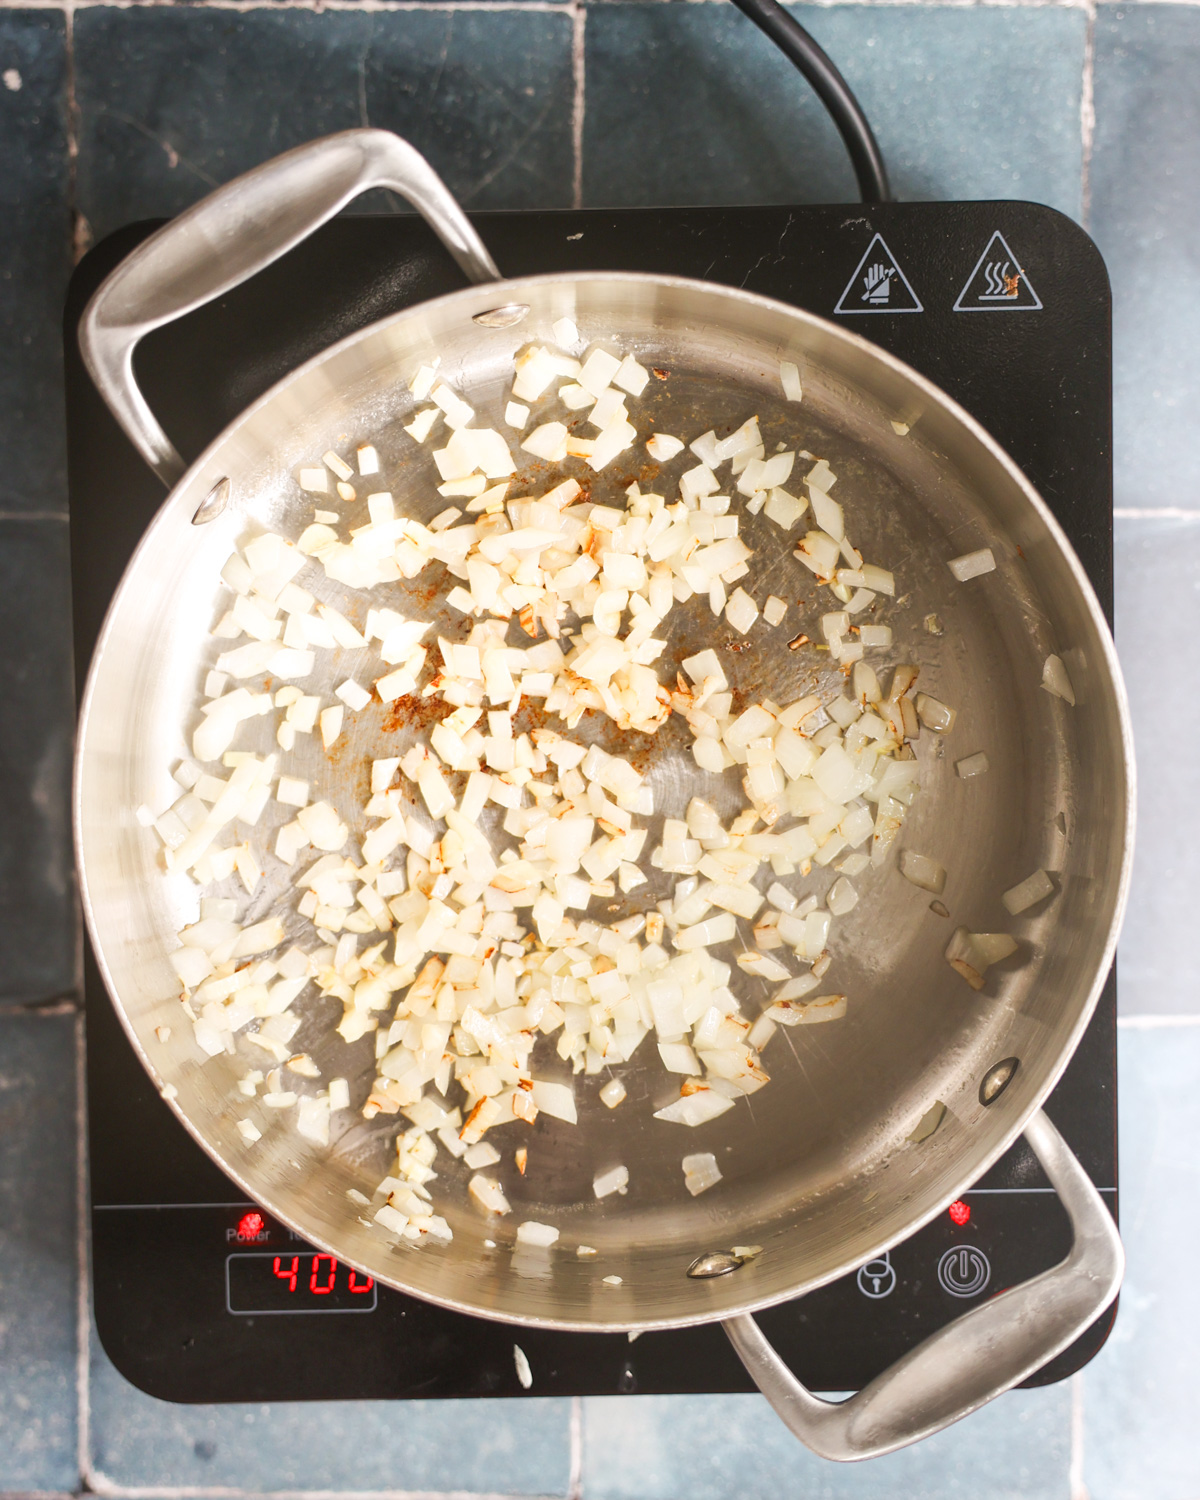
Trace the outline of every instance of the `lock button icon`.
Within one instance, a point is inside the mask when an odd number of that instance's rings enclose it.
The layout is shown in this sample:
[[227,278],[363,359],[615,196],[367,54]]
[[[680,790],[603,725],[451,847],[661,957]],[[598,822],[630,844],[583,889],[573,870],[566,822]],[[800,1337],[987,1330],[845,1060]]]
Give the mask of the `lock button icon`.
[[886,1253],[862,1265],[857,1274],[857,1285],[862,1294],[872,1300],[879,1300],[888,1296],[895,1288],[897,1279],[895,1271],[890,1261],[890,1254]]

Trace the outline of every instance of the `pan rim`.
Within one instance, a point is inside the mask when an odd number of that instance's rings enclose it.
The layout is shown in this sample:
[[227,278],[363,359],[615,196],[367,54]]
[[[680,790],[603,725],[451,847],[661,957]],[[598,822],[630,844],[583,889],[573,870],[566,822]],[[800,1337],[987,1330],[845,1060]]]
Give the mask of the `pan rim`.
[[[161,525],[183,508],[190,491],[219,472],[218,456],[229,438],[291,385],[364,340],[405,321],[463,304],[466,308],[520,300],[521,290],[580,284],[633,284],[687,292],[777,315],[864,354],[905,381],[962,428],[1017,487],[1063,556],[1099,642],[1117,716],[1125,801],[1120,869],[1108,924],[1088,993],[1055,1061],[1032,1092],[1031,1100],[992,1146],[976,1158],[930,1206],[893,1233],[881,1237],[866,1261],[892,1250],[941,1214],[1010,1148],[1059,1081],[1092,1018],[1112,964],[1129,897],[1135,843],[1137,778],[1128,698],[1112,635],[1091,582],[1063,529],[1039,493],[999,443],[959,403],[902,360],[850,330],[817,315],[760,294],[692,278],[637,272],[584,271],[567,273],[552,272],[470,286],[392,313],[341,338],[288,373],[250,404],[211,441],[168,494],[132,554],[110,602],[97,638],[80,702],[71,791],[72,830],[81,904],[97,966],[126,1035],[161,1097],[202,1149],[249,1198],[313,1246],[355,1266],[355,1261],[272,1204],[271,1197],[251,1189],[239,1169],[214,1148],[177,1103],[162,1092],[168,1084],[141,1043],[116,990],[95,917],[83,848],[83,771],[100,666],[143,550]],[[651,1331],[695,1326],[761,1311],[809,1293],[856,1270],[865,1260],[857,1250],[854,1256],[779,1293],[745,1297],[715,1311],[656,1318],[618,1317],[605,1321],[503,1313],[460,1299],[438,1296],[372,1269],[371,1274],[404,1294],[456,1312],[514,1326],[573,1332]]]

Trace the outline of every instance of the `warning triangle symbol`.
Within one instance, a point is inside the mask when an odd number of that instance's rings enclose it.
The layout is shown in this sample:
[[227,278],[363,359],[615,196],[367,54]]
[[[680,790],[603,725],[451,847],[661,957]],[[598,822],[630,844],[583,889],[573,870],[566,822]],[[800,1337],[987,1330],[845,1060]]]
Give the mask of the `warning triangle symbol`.
[[1022,267],[1001,233],[997,230],[991,237],[954,305],[954,311],[1040,310],[1043,305]]
[[881,235],[876,233],[846,286],[834,310],[838,314],[903,313],[921,313],[924,309],[907,278]]

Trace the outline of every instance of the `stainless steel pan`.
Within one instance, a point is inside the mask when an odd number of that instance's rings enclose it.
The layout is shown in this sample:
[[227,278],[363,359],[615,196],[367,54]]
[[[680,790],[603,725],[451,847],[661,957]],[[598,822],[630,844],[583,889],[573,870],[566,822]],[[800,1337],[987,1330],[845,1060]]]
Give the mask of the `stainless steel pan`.
[[[172,490],[116,592],[94,656],[81,710],[75,790],[77,852],[86,914],[101,969],[132,1042],[185,1126],[243,1190],[309,1241],[407,1293],[486,1318],[580,1331],[666,1328],[720,1319],[758,1384],[801,1440],[832,1459],[885,1453],[943,1427],[1019,1381],[1069,1344],[1115,1297],[1123,1268],[1120,1240],[1100,1198],[1040,1107],[1081,1037],[1112,959],[1132,857],[1133,777],[1129,720],[1112,642],[1083,570],[1045,504],[983,429],[928,382],[867,342],[803,312],[736,290],[664,276],[580,274],[503,281],[470,225],[425,162],[395,136],[361,129],[301,147],[222,188],[147,241],[108,278],[86,311],[80,338],[93,378],[130,437]],[[371,1191],[384,1169],[396,1121],[352,1121],[328,1151],[279,1128],[249,1152],[235,1131],[234,1059],[202,1060],[190,1039],[166,956],[197,900],[189,882],[166,878],[135,808],[168,806],[208,664],[220,566],[245,532],[265,525],[295,535],[311,517],[290,476],[333,443],[376,441],[401,511],[432,514],[422,466],[404,464],[408,375],[434,356],[476,409],[497,418],[514,352],[565,315],[672,374],[648,395],[648,411],[686,436],[759,412],[766,433],[787,435],[831,459],[863,544],[897,571],[904,596],[890,607],[898,660],[919,660],[923,685],[960,710],[952,737],[919,745],[923,788],[902,840],[949,866],[952,916],[974,930],[1013,930],[1021,949],[974,994],[942,959],[951,926],[893,868],[862,878],[864,900],[840,926],[836,978],[852,1000],[846,1020],[770,1044],[771,1087],[694,1133],[649,1118],[672,1085],[653,1068],[630,1068],[630,1101],[610,1114],[581,1080],[578,1129],[541,1116],[530,1144],[537,1170],[508,1184],[516,1212],[497,1229],[472,1212],[457,1165],[440,1163],[440,1203],[456,1234],[446,1248],[399,1248],[358,1220],[345,1190]],[[136,387],[131,356],[139,337],[254,275],[369,187],[396,189],[431,222],[474,286],[364,328],[290,375],[237,419],[186,472]],[[807,1393],[770,1350],[750,1313],[838,1278],[909,1236],[973,1183],[1024,1131],[1074,1223],[1074,1250],[1059,1267],[972,1309],[846,1403],[834,1406]],[[784,702],[823,675],[763,629],[729,659],[738,689]],[[804,578],[776,529],[747,518],[755,593],[799,594]],[[696,774],[682,738],[664,730],[648,757],[659,812],[681,813]],[[374,1073],[370,1038],[350,1054],[324,1036],[330,1017],[313,999],[299,1042],[349,1075],[362,1098]],[[511,1225],[533,1216],[600,1250],[600,1264],[560,1252],[544,1262],[514,1250]],[[1058,893],[1045,909],[1008,920],[997,895],[1039,866],[1054,872]],[[678,1159],[697,1148],[718,1151],[726,1177],[719,1190],[684,1202]],[[314,751],[310,772],[330,794],[360,801],[352,755],[333,766]],[[988,544],[999,570],[967,587],[954,582],[945,559]],[[627,1197],[593,1201],[592,1172],[622,1160],[632,1173]],[[1073,707],[1040,687],[1049,652],[1066,661],[1078,700]],[[360,717],[357,753],[406,742],[369,709]],[[777,388],[781,357],[805,371],[804,404],[785,408]],[[954,775],[954,759],[984,748],[992,770],[969,784]],[[355,663],[327,658],[306,690],[327,694]],[[907,1138],[935,1100],[948,1107],[940,1129],[918,1145]],[[715,622],[696,613],[671,643],[713,642]],[[262,914],[288,891],[282,872],[253,901]],[[733,1244],[761,1244],[762,1255],[739,1264]],[[946,624],[940,638],[920,628],[931,610]],[[326,579],[304,582],[332,598]]]

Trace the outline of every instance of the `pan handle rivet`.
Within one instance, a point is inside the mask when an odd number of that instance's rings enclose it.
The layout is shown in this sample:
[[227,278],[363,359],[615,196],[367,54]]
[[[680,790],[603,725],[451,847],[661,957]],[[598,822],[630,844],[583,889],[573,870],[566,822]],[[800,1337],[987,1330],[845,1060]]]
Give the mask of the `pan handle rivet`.
[[1019,1059],[1015,1057],[1009,1057],[993,1065],[983,1077],[979,1090],[979,1101],[985,1107],[995,1102],[1008,1086],[1020,1066]]
[[531,310],[529,304],[511,303],[473,315],[472,321],[485,327],[502,329],[512,327],[524,320]]
[[215,519],[224,511],[230,497],[231,485],[229,477],[223,477],[214,484],[195,512],[192,518],[192,525],[202,525]]
[[687,1269],[687,1277],[695,1279],[707,1279],[726,1275],[738,1269],[744,1262],[742,1258],[729,1252],[709,1252],[696,1258]]

